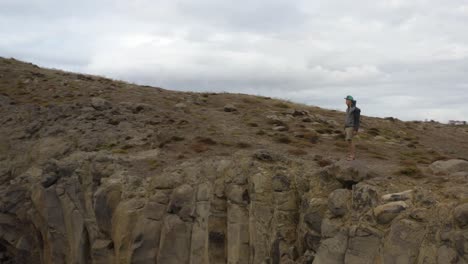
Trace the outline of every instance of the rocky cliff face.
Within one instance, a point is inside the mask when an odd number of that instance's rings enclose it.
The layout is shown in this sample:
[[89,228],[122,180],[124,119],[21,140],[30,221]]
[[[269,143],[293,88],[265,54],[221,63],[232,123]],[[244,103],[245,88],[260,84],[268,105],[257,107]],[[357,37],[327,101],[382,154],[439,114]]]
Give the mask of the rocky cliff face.
[[341,125],[343,113],[266,98],[243,95],[182,93],[112,81],[105,78],[47,70],[13,60],[0,59],[0,262],[5,263],[347,263],[468,263],[468,127],[448,127],[437,123],[402,122],[398,120],[363,117],[363,130],[358,137],[358,160],[346,162]]

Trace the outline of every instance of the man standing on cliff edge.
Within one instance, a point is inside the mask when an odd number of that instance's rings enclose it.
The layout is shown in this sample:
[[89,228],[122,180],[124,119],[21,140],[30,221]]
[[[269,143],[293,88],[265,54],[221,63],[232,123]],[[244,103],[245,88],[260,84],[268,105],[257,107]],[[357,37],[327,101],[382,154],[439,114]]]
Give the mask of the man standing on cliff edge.
[[356,155],[355,146],[353,140],[353,136],[357,134],[359,128],[360,122],[360,109],[356,107],[356,102],[352,96],[349,95],[345,98],[347,107],[346,111],[345,124],[345,139],[348,143],[349,147],[349,154],[347,158],[348,161],[354,160]]

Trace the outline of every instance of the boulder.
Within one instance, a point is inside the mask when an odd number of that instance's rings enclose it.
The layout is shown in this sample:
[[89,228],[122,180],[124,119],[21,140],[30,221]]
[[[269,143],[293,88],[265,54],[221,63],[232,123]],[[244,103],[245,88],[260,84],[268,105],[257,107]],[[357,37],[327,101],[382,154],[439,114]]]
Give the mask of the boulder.
[[438,264],[449,263],[458,263],[459,258],[458,260],[457,252],[453,249],[445,245],[442,245],[437,251],[437,262]]
[[433,163],[429,166],[429,168],[434,174],[439,175],[449,175],[453,173],[462,172],[467,172],[468,170],[468,161],[460,159],[451,159],[449,160],[443,160],[437,161]]
[[425,226],[417,222],[406,219],[402,219],[392,224],[389,234],[384,238],[383,253],[383,263],[388,264],[406,264],[415,263],[418,257],[421,244],[426,234]]
[[376,206],[378,202],[378,198],[377,189],[374,187],[370,185],[363,183],[358,183],[352,187],[352,206],[354,210],[363,210],[363,211],[367,210]]
[[93,97],[92,99],[91,97],[91,106],[96,110],[101,111],[110,109],[112,106],[110,102],[102,98],[97,97]]
[[190,221],[194,215],[194,211],[195,209],[194,205],[195,201],[195,195],[193,187],[187,184],[183,184],[173,190],[167,210],[168,213],[177,214],[182,220],[186,221]]
[[94,195],[94,202],[93,207],[95,211],[96,220],[100,230],[106,234],[110,234],[112,229],[112,225],[111,221],[115,210],[121,199],[122,189],[121,184],[117,182],[113,182],[100,186]]
[[371,264],[378,263],[380,243],[381,239],[383,236],[382,232],[370,227],[359,227],[355,228],[352,228],[349,235],[348,246],[345,257],[345,263],[352,264]]
[[173,106],[178,109],[183,109],[187,108],[187,105],[184,103],[178,103]]
[[365,180],[372,178],[376,176],[376,174],[370,170],[367,166],[364,161],[357,160],[349,161],[345,160],[341,160],[327,167],[328,173],[334,175],[336,179],[342,183],[344,187],[351,189],[353,185]]
[[462,228],[468,227],[468,203],[464,203],[464,204],[459,205],[454,209],[453,214],[454,218],[456,221],[459,227]]
[[378,206],[373,210],[375,216],[378,223],[381,224],[386,224],[390,222],[402,211],[407,210],[405,209],[409,207],[408,206],[405,202],[401,201],[395,201],[397,202],[392,202]]
[[237,108],[232,104],[226,104],[223,109],[224,109],[225,112],[233,112],[237,111]]
[[272,186],[273,190],[277,192],[286,191],[290,189],[290,186],[291,184],[289,179],[286,175],[282,174],[276,174],[276,175],[272,177]]
[[312,264],[340,264],[344,263],[345,255],[346,250],[348,245],[348,238],[346,232],[341,232],[332,238],[326,239],[322,241],[318,250],[315,258]]
[[162,228],[161,233],[160,243],[156,263],[178,264],[179,263],[189,263],[190,253],[190,242],[191,226],[180,219],[177,215],[170,214],[165,217]]
[[328,208],[333,215],[339,217],[344,216],[348,211],[348,202],[350,201],[351,195],[351,191],[346,189],[337,189],[330,194],[328,198]]
[[289,130],[287,126],[276,126],[272,128],[274,129],[272,130],[279,131],[287,131]]
[[321,223],[320,229],[317,230],[322,232],[321,233],[322,238],[327,238],[334,237],[340,230],[343,224],[341,219],[339,218],[328,218],[324,217]]
[[233,184],[229,184],[226,188],[226,198],[231,202],[237,204],[244,204],[244,205],[248,204],[249,200],[248,190],[247,190],[246,186],[244,186]]
[[407,190],[402,192],[396,193],[386,194],[381,197],[382,200],[386,202],[397,201],[403,201],[412,199],[413,190]]

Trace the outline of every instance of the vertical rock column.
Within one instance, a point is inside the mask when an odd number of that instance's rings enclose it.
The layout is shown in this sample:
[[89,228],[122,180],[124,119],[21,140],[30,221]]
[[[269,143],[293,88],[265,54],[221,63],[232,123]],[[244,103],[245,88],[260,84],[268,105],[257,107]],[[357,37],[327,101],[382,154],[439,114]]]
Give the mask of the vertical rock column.
[[164,219],[159,247],[159,253],[157,259],[157,263],[189,263],[191,252],[191,240],[193,221],[195,217],[195,191],[193,187],[187,184],[183,184],[173,190],[167,210],[167,214]]
[[207,262],[211,264],[220,263],[227,263],[227,249],[226,251],[227,243],[227,226],[226,201],[224,179],[218,178],[214,184],[214,194],[210,208],[210,213],[208,219],[208,232],[209,240],[208,244],[209,258],[209,262]]
[[211,200],[213,193],[213,185],[209,182],[204,182],[206,183],[199,184],[197,189],[195,209],[195,218],[193,224],[191,239],[190,260],[190,264],[200,264],[209,263],[209,238],[208,223],[210,214]]
[[250,201],[247,186],[246,184],[240,185],[232,183],[227,186],[226,194],[227,192],[227,249],[228,259],[227,263],[232,264],[248,263],[249,259],[249,214],[247,206]]
[[273,200],[271,178],[268,172],[262,170],[251,177],[249,182],[250,198],[251,200],[249,209],[250,257],[249,263],[259,263],[268,262],[271,249],[270,243],[271,239],[271,223],[273,216]]
[[296,257],[294,247],[297,237],[297,227],[299,215],[298,212],[298,199],[296,190],[292,183],[290,175],[283,172],[278,172],[272,177],[273,205],[274,203],[273,218],[271,228],[277,231],[271,239],[271,257],[272,263],[280,263],[281,258],[292,260]]

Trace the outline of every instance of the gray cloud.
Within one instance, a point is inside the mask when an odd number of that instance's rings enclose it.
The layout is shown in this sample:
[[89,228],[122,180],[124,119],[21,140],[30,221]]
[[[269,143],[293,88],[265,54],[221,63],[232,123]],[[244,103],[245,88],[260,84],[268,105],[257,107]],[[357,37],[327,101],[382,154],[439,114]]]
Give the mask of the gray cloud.
[[244,2],[208,0],[155,1],[145,0],[134,1],[114,0],[93,1],[85,0],[79,4],[55,0],[5,0],[0,3],[0,56],[13,57],[33,62],[39,65],[95,74],[177,90],[238,92],[271,96],[334,109],[343,109],[343,96],[351,94],[357,98],[364,114],[376,116],[394,116],[405,120],[416,119],[433,119],[444,121],[451,119],[468,119],[468,108],[463,107],[468,97],[468,34],[464,34],[468,18],[468,4],[461,0],[442,2],[434,0],[420,0],[346,1],[328,0],[312,1],[260,0]]

